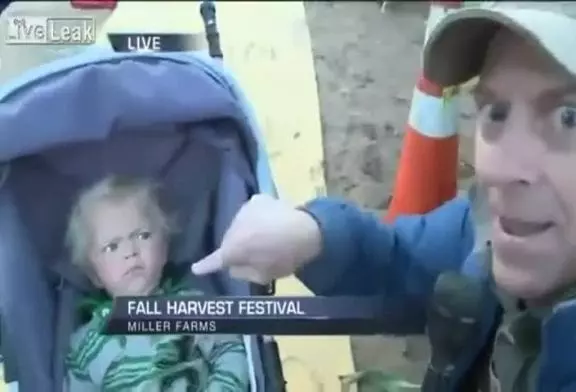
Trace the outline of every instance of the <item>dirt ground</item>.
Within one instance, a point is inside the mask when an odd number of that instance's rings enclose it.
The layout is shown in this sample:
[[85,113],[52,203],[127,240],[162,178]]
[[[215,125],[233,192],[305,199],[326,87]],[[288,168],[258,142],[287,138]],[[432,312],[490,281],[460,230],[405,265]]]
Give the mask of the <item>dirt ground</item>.
[[[328,193],[352,199],[367,208],[384,211],[391,191],[401,144],[403,129],[407,118],[414,85],[417,77],[429,3],[395,3],[386,14],[382,14],[378,2],[306,2],[307,17],[312,40],[319,91],[326,163],[326,178]],[[428,348],[424,336],[407,339],[389,337],[356,337],[351,340],[356,369],[385,369],[416,382],[420,382],[428,357]],[[461,157],[463,162],[471,162],[471,112],[469,102],[465,101],[461,112],[463,137],[461,145]]]

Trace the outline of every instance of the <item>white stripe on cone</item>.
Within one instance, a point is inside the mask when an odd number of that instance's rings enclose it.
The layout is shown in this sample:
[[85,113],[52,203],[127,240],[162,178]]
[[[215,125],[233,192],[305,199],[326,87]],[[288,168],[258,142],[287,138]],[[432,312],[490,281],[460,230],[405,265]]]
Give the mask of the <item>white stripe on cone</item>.
[[[457,96],[453,96],[443,99],[428,95],[415,88],[412,100],[409,117],[408,124],[411,128],[423,135],[433,138],[446,138],[455,135],[457,132],[458,106],[457,101]],[[453,10],[437,4],[431,3],[425,34],[425,43],[428,39],[431,31],[443,17]]]
[[444,99],[428,95],[415,88],[408,121],[408,125],[422,135],[432,138],[446,138],[455,135],[457,132],[458,106],[455,97]]
[[[444,138],[452,136],[457,133],[457,117],[458,111],[457,96],[452,96],[443,100],[423,93],[417,88],[415,88],[411,103],[410,113],[408,123],[409,126],[423,135],[433,138]],[[448,10],[443,6],[431,3],[425,34],[425,41],[428,40],[430,32],[437,23],[452,10]]]

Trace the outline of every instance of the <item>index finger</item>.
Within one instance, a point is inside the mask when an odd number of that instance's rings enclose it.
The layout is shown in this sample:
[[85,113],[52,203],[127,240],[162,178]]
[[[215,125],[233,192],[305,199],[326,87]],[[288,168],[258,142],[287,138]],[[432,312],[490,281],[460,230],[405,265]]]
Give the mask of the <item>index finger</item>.
[[191,270],[196,275],[204,275],[216,272],[222,270],[225,266],[220,247],[217,250],[192,265]]

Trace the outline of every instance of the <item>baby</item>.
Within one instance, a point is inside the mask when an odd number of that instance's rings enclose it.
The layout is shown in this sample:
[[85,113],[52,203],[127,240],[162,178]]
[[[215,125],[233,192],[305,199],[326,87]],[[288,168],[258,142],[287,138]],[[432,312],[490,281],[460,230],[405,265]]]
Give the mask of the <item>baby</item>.
[[166,276],[166,269],[170,224],[157,199],[152,185],[138,180],[113,176],[104,179],[82,194],[72,211],[67,234],[67,241],[75,264],[82,268],[95,286],[107,294],[107,298],[93,307],[90,320],[73,334],[67,361],[69,386],[69,392],[107,391],[174,392],[244,392],[249,390],[248,360],[241,336],[205,335],[183,336],[108,336],[99,334],[115,296],[142,296],[160,294],[187,293],[172,286],[173,278]]

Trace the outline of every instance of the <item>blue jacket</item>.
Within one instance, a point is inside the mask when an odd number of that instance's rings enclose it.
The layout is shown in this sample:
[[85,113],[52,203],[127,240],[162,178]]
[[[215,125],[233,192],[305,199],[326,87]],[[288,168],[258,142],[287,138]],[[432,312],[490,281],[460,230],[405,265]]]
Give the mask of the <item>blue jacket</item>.
[[[378,217],[342,200],[325,198],[315,200],[306,205],[306,209],[319,223],[323,237],[323,252],[318,258],[299,271],[298,278],[317,295],[331,296],[340,295],[362,296],[383,295],[401,314],[392,318],[389,329],[382,332],[397,334],[423,333],[426,321],[426,306],[439,272],[454,270],[476,275],[480,279],[489,279],[486,274],[482,275],[473,251],[475,235],[469,200],[460,198],[455,199],[425,215],[406,216],[396,220],[394,224],[386,224]],[[542,337],[541,367],[537,387],[537,392],[576,392],[576,301],[567,301],[556,306],[552,316],[544,323]],[[463,358],[457,367],[460,374],[465,372],[480,349],[485,345],[495,321],[495,308],[499,305],[495,299],[486,298],[483,333],[479,334],[477,341],[470,344],[470,358]]]

